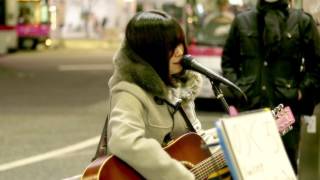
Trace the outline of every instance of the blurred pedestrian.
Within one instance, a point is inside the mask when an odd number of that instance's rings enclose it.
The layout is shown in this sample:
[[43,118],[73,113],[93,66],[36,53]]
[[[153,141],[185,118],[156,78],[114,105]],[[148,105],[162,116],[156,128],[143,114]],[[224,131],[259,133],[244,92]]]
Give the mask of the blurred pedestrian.
[[181,64],[181,59],[187,52],[184,32],[178,22],[166,13],[159,11],[147,11],[137,13],[129,22],[126,28],[124,40],[120,49],[114,57],[114,73],[109,81],[110,95],[110,104],[109,117],[106,128],[106,138],[102,137],[97,156],[102,156],[112,154],[116,156],[124,161],[138,172],[145,178],[154,180],[161,179],[165,180],[170,179],[195,179],[195,175],[190,171],[180,162],[170,157],[163,148],[169,141],[175,139],[188,132],[195,131],[205,139],[200,122],[196,116],[194,106],[194,99],[199,90],[201,82],[201,76],[193,72],[184,70]]
[[230,31],[231,24],[234,18],[234,14],[231,10],[228,0],[217,0],[216,2],[217,7],[217,11],[213,11],[204,18],[203,23],[204,28],[203,29],[204,34],[206,34],[206,37],[215,37],[215,39],[220,39],[219,41],[215,40],[220,44],[224,44],[224,42],[228,35],[229,29]]
[[23,7],[20,7],[19,12],[18,23],[21,24],[32,24],[33,22],[32,23],[33,19],[33,13],[32,13],[30,8],[25,6],[21,6]]
[[300,120],[299,118],[302,113],[312,113],[313,107],[318,100],[316,91],[320,85],[320,42],[319,33],[312,17],[301,10],[294,9],[289,7],[289,0],[259,0],[255,8],[239,14],[235,17],[226,42],[222,58],[222,68],[224,76],[238,85],[246,94],[249,102],[237,104],[241,110],[247,110],[265,107],[273,108],[281,103],[290,106],[296,116],[296,122],[294,125],[294,129],[283,137],[283,141],[288,155],[295,172],[297,172],[297,159],[299,139]]

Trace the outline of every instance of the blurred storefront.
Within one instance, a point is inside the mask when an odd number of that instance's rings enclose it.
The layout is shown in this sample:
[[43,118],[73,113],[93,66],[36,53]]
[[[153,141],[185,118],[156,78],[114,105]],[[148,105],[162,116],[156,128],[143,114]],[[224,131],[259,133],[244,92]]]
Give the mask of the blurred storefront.
[[116,38],[121,35],[121,31],[124,27],[128,20],[136,11],[136,0],[116,0],[112,1],[100,0],[50,0],[50,6],[52,26],[52,37],[56,38],[71,39],[77,38],[96,39],[109,39]]
[[318,0],[303,0],[303,9],[313,15],[314,18],[318,26],[319,32],[320,30],[320,1]]
[[[182,24],[185,24],[184,10],[188,0],[48,0],[50,5],[51,39],[89,39],[96,40],[119,41],[123,35],[124,28],[128,21],[136,12],[141,10],[160,9],[165,10],[181,21]],[[314,15],[319,23],[320,15],[320,0],[293,0],[295,8],[302,8]],[[257,0],[228,0],[230,4],[241,9],[235,9],[238,11],[255,6]],[[213,4],[217,1],[208,1],[209,4]],[[213,9],[212,11],[218,11]]]

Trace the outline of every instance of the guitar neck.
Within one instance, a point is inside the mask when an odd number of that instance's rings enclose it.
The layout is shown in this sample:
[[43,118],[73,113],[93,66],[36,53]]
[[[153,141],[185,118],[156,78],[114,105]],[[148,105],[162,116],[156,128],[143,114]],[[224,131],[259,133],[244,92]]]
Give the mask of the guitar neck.
[[194,174],[197,180],[201,180],[205,179],[212,173],[221,170],[224,166],[225,168],[226,164],[223,153],[221,149],[217,149],[219,150],[216,152],[211,156],[194,166],[190,171]]

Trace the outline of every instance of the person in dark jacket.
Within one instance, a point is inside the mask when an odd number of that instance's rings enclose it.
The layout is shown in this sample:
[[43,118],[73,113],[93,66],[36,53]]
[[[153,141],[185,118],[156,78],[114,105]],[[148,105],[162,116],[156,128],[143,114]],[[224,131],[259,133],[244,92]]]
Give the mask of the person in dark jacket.
[[296,118],[293,130],[283,136],[283,141],[292,165],[297,174],[297,157],[299,140],[300,114],[312,113],[316,100],[316,92],[320,84],[320,40],[319,33],[312,17],[308,14],[300,10],[289,8],[289,0],[259,0],[257,4],[256,8],[240,13],[235,17],[226,42],[222,58],[222,68],[224,76],[238,85],[244,91],[248,98],[248,102],[238,101],[242,103],[236,104],[240,110],[247,110],[268,107],[273,108],[281,103],[290,106]]

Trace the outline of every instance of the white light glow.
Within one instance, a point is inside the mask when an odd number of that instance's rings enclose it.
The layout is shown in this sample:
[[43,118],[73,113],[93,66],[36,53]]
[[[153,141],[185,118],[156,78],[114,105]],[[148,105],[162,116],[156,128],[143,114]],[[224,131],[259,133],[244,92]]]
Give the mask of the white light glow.
[[56,6],[52,5],[51,5],[49,9],[49,11],[54,12],[56,11]]
[[232,5],[237,5],[242,6],[243,5],[243,1],[241,0],[229,0],[229,3]]
[[199,13],[199,14],[203,14],[204,10],[203,5],[201,4],[197,4],[196,6],[197,10]]

